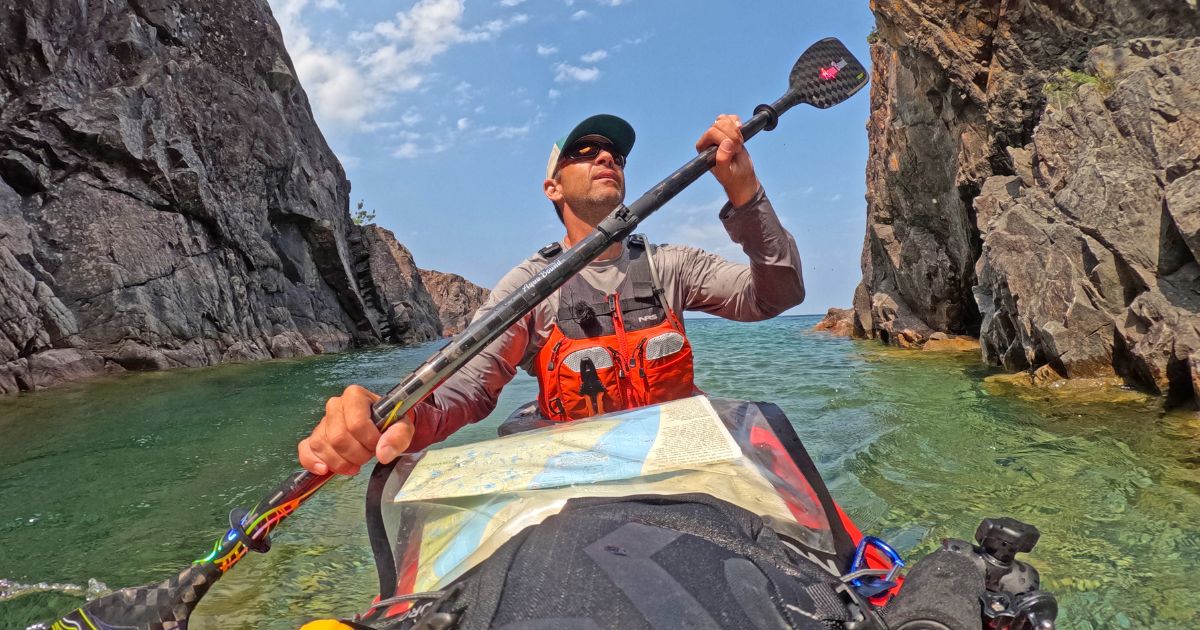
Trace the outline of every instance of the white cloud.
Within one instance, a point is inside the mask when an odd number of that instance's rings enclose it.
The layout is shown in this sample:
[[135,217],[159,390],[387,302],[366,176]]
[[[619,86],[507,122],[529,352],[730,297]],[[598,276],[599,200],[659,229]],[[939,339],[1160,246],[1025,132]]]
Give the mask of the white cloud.
[[491,20],[463,35],[463,41],[468,42],[489,41],[495,38],[499,34],[513,26],[527,23],[529,18],[526,14],[518,14],[506,19],[499,19]]
[[392,152],[392,156],[401,159],[413,159],[419,156],[419,149],[417,144],[413,142],[405,142],[398,147]]
[[369,33],[359,33],[355,37],[363,42],[377,37],[389,42],[361,58],[373,79],[396,90],[413,90],[425,79],[421,68],[455,44],[489,41],[512,26],[525,23],[529,18],[523,14],[492,21],[465,31],[460,25],[463,14],[462,0],[420,0],[408,13],[398,13],[395,20],[376,23]]
[[348,55],[320,47],[314,43],[300,17],[310,0],[271,0],[271,6],[282,33],[285,45],[291,57],[298,77],[310,98],[318,120],[336,123],[356,123],[383,104],[377,92],[371,89],[367,79]]
[[553,88],[548,90],[548,95],[547,93],[548,98],[552,99],[556,99],[561,96],[561,92],[558,90]]
[[352,34],[350,39],[363,47],[358,57],[316,45],[300,17],[311,1],[318,9],[340,6],[340,0],[270,0],[301,82],[311,97],[319,120],[349,123],[357,123],[371,113],[389,105],[391,94],[418,89],[428,77],[426,68],[437,57],[455,45],[493,40],[508,29],[527,22],[528,15],[519,14],[469,27],[463,26],[464,0],[419,0],[409,11],[397,13],[394,19],[377,23],[369,31]]
[[472,135],[480,138],[493,140],[517,138],[527,136],[530,130],[530,125],[528,124],[519,127],[513,126],[488,126],[480,129]]
[[831,202],[835,202],[841,200],[843,196],[839,193],[833,195],[830,199]]
[[358,130],[369,133],[377,131],[396,129],[402,126],[407,126],[407,124],[401,121],[365,121],[358,124]]
[[614,51],[619,51],[628,46],[636,46],[643,43],[649,39],[650,35],[644,35],[634,38],[627,38],[610,48]]
[[588,11],[584,10],[580,10],[571,15],[570,19],[574,21],[578,21],[586,18],[591,15]]
[[580,82],[591,82],[597,80],[600,74],[600,69],[593,67],[585,68],[574,66],[564,63],[560,63],[555,66],[556,75],[554,81],[561,82],[573,81]]
[[597,0],[599,4],[606,6],[613,7],[617,7],[627,3],[627,0]]
[[410,108],[401,118],[401,122],[408,126],[413,126],[423,121],[423,116],[414,108]]
[[[457,46],[497,40],[505,32],[530,20],[524,13],[473,24],[466,22],[464,0],[418,0],[410,8],[340,41],[318,23],[317,10],[343,10],[344,0],[269,0],[296,68],[297,75],[310,98],[319,124],[342,124],[364,133],[385,133],[394,144],[390,154],[397,159],[412,159],[450,149],[468,129],[489,138],[514,138],[526,135],[531,126],[479,126],[478,91],[470,83],[439,77],[434,65],[440,55]],[[417,106],[410,106],[402,113],[388,110],[396,105],[399,93],[410,91],[428,92],[433,88],[446,90],[439,96],[461,106],[463,114],[474,110],[472,117],[447,117],[429,122]],[[496,0],[503,6],[517,6],[525,0]],[[356,158],[347,154],[345,164],[356,163]]]
[[465,106],[469,104],[477,92],[469,82],[461,81],[453,88],[453,93],[457,104],[461,106]]
[[447,137],[440,140],[436,140],[416,134],[410,134],[408,139],[406,139],[392,151],[392,156],[401,159],[412,159],[426,155],[440,153],[452,147],[452,138]]
[[580,60],[585,63],[593,63],[605,59],[608,55],[607,50],[599,49],[592,52],[585,54],[580,57]]
[[551,55],[558,52],[558,48],[552,46],[537,44],[536,51],[538,55],[543,57]]

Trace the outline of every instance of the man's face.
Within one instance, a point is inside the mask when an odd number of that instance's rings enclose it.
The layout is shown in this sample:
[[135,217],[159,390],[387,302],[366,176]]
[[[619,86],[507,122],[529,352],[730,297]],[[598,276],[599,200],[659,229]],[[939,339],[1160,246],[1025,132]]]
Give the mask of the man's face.
[[560,159],[557,176],[563,200],[574,212],[586,212],[593,208],[603,210],[605,215],[624,200],[625,184],[623,168],[618,165],[619,157],[609,141],[601,136],[590,135],[581,138],[563,152],[564,157]]

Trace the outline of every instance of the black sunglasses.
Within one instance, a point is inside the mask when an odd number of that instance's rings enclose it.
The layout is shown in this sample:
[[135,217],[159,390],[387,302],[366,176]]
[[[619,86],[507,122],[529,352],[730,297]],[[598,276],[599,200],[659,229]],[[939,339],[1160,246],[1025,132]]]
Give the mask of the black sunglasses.
[[626,162],[625,156],[621,154],[610,141],[588,139],[578,141],[569,146],[562,154],[559,159],[559,165],[565,162],[588,161],[593,160],[602,150],[610,153],[616,166],[623,169]]

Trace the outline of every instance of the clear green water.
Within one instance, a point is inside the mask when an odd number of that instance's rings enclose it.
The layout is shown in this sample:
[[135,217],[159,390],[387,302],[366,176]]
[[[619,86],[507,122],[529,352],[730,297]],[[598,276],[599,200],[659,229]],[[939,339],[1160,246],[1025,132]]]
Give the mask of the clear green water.
[[[706,319],[688,322],[697,349],[699,386],[713,394],[776,402],[787,412],[838,500],[865,531],[881,535],[915,557],[936,548],[943,537],[970,538],[981,517],[1010,514],[1038,525],[1043,537],[1031,559],[1061,602],[1060,628],[1200,628],[1200,596],[1194,580],[1200,566],[1200,419],[1194,414],[1161,415],[1151,404],[1080,404],[991,395],[981,380],[989,373],[974,356],[923,356],[808,332],[816,318],[784,318],[752,325]],[[382,391],[437,348],[433,344],[416,348],[376,350],[290,361],[135,375],[0,399],[0,577],[21,583],[62,582],[85,584],[90,577],[115,587],[158,581],[204,554],[223,529],[228,509],[252,504],[294,466],[294,445],[314,422],[324,399],[355,380]],[[363,475],[329,484],[278,531],[271,554],[247,558],[212,590],[198,609],[193,629],[294,628],[313,617],[353,614],[374,593],[374,575],[362,520]],[[35,592],[0,603],[0,628],[19,628],[66,611],[81,600],[60,594]],[[491,437],[500,418],[535,394],[533,380],[522,376],[508,388],[494,416],[457,434],[456,443]]]

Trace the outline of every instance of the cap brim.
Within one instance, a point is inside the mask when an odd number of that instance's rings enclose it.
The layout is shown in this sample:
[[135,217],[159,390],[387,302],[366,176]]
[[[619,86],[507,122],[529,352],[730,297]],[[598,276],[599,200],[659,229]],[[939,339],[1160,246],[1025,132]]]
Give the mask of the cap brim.
[[636,136],[632,126],[624,120],[616,116],[607,114],[600,114],[589,117],[577,125],[565,138],[560,147],[565,148],[584,136],[597,135],[607,138],[624,157],[628,157],[634,144]]
[[624,120],[616,116],[605,114],[600,114],[589,117],[574,127],[569,134],[553,145],[547,165],[546,178],[551,179],[556,171],[558,158],[562,150],[581,138],[590,135],[598,135],[606,138],[613,143],[614,147],[623,157],[627,158],[634,144],[635,138],[635,133],[631,125]]

